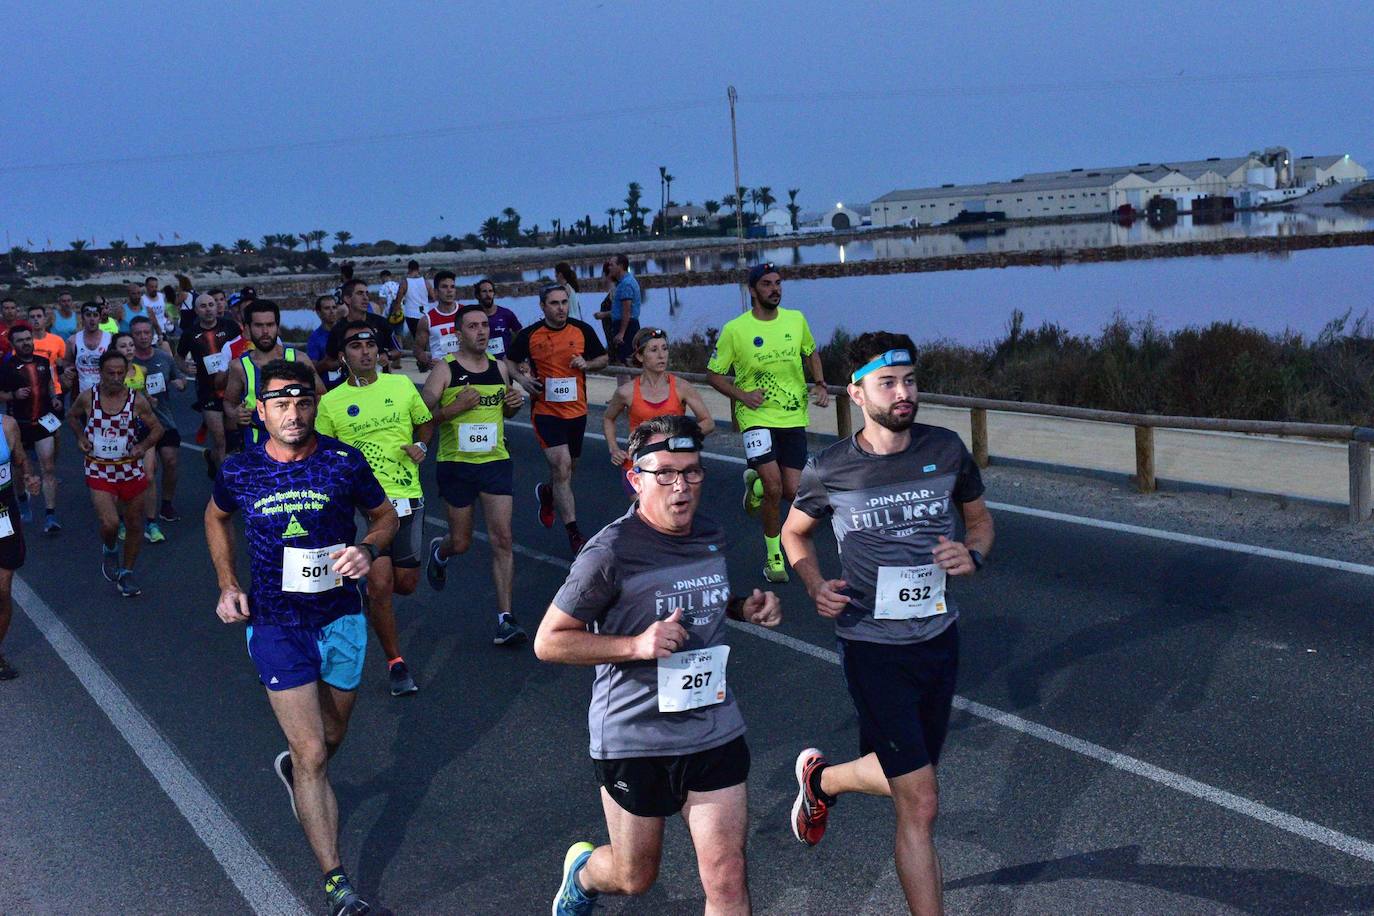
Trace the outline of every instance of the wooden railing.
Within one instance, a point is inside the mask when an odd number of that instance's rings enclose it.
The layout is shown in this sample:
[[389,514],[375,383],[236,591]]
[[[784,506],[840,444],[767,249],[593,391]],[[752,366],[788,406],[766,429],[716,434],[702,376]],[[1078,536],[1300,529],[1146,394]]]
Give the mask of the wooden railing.
[[[922,392],[921,403],[969,410],[971,431],[970,451],[979,467],[989,466],[989,435],[987,415],[989,411],[1016,413],[1134,427],[1136,468],[1133,479],[1140,493],[1153,493],[1157,488],[1155,469],[1155,429],[1221,432],[1347,442],[1349,479],[1349,516],[1352,523],[1366,521],[1374,508],[1374,486],[1371,481],[1370,462],[1374,428],[1348,425],[1190,417],[1143,414]],[[838,435],[845,437],[853,433],[850,399],[846,387],[830,385]],[[640,369],[615,366],[597,373],[608,376],[639,375]],[[674,372],[679,378],[705,385],[706,374]]]

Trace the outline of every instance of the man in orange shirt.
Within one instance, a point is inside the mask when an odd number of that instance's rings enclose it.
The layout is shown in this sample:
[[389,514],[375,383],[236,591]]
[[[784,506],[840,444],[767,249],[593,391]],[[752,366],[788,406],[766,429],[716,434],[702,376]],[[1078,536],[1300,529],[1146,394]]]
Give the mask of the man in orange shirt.
[[28,308],[28,320],[32,328],[34,351],[48,360],[53,373],[54,392],[60,402],[63,391],[60,380],[60,369],[66,353],[66,342],[59,336],[49,332],[51,317],[46,307],[36,303]]
[[572,481],[576,460],[581,454],[587,416],[586,373],[606,367],[609,357],[592,328],[580,320],[569,318],[569,296],[563,285],[549,285],[540,292],[540,302],[545,318],[521,330],[506,353],[516,379],[532,398],[531,419],[551,473],[548,481],[536,485],[540,523],[551,529],[556,512],[564,521],[573,553],[578,553],[585,541],[577,526]]

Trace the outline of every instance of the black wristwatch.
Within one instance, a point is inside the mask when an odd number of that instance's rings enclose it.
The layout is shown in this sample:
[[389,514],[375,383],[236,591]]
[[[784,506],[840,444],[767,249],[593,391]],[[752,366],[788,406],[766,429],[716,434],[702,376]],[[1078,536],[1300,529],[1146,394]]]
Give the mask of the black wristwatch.
[[969,556],[974,565],[976,571],[981,570],[985,563],[984,558],[980,551],[973,549],[969,549]]
[[375,562],[379,554],[378,548],[374,545],[365,541],[360,543],[356,546],[363,549],[369,554],[370,562]]

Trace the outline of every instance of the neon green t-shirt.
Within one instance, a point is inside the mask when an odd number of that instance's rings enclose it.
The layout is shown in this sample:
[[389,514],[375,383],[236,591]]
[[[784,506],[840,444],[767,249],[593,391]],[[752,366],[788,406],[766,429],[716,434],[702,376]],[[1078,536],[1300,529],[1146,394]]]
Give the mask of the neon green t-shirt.
[[431,421],[431,415],[414,384],[403,375],[381,374],[373,384],[361,388],[346,382],[320,398],[316,426],[318,433],[337,438],[361,451],[389,498],[421,498],[423,494],[417,466],[403,449],[414,441],[413,427]]
[[806,427],[808,420],[808,389],[803,372],[802,359],[815,351],[815,342],[806,320],[800,311],[780,308],[772,321],[759,321],[750,311],[736,317],[723,326],[708,364],[708,370],[718,374],[730,374],[733,366],[735,385],[746,391],[762,388],[766,397],[758,409],[751,409],[741,403],[736,405],[738,423],[741,429],[760,426],[774,428]]

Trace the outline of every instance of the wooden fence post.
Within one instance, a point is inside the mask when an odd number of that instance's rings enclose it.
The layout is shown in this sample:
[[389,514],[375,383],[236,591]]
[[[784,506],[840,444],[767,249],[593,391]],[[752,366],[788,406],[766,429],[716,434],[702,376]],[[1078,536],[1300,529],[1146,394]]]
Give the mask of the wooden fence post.
[[1349,474],[1349,521],[1354,524],[1364,523],[1370,516],[1372,503],[1371,492],[1370,443],[1362,441],[1351,441],[1348,446]]
[[837,434],[839,438],[849,438],[853,433],[853,427],[850,407],[851,400],[846,390],[833,395],[836,412]]
[[986,468],[990,465],[989,452],[989,441],[987,421],[987,411],[983,408],[971,408],[970,413],[972,455],[976,464],[980,468]]
[[1136,463],[1136,481],[1139,493],[1152,493],[1156,491],[1154,435],[1154,427],[1137,425],[1135,429]]

